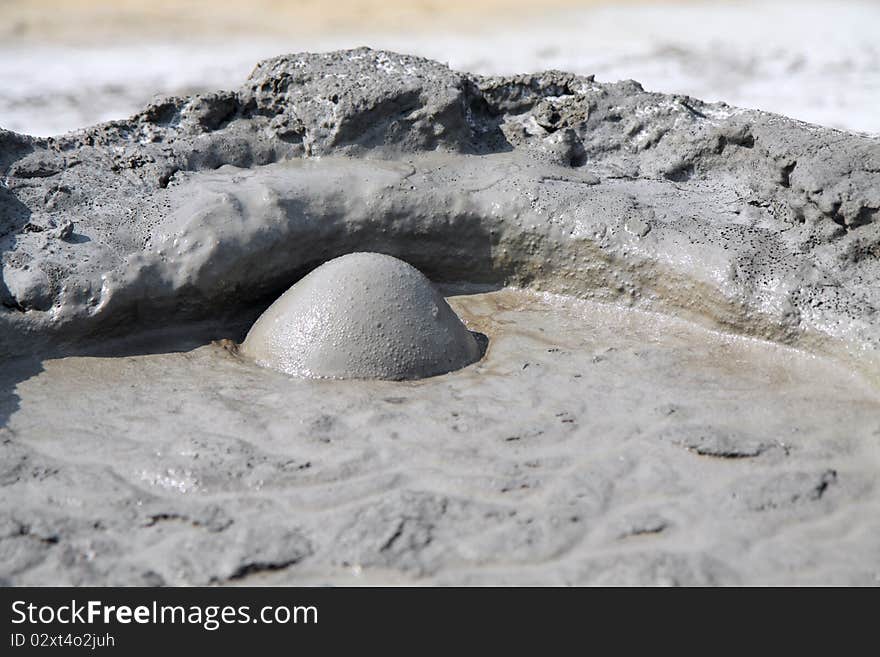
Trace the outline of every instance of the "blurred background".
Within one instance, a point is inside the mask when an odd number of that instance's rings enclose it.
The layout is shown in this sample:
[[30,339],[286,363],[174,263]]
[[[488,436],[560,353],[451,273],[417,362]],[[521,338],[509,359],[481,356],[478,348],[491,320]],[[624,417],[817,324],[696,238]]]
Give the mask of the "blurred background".
[[458,69],[487,74],[518,73],[554,68],[595,75],[601,81],[635,78],[648,90],[688,94],[706,100],[772,111],[817,124],[874,134],[880,133],[880,0],[309,0],[0,0],[0,127],[33,135],[50,135],[133,114],[155,96],[237,88],[258,60],[283,53],[367,46],[427,56]]

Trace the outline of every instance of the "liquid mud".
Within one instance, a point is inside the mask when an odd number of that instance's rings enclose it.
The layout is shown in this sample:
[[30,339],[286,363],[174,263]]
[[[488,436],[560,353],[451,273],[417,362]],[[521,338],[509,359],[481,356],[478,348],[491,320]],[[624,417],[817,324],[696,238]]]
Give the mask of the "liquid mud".
[[873,583],[878,581],[880,393],[865,380],[831,360],[770,343],[711,331],[677,319],[552,295],[507,289],[449,296],[450,304],[471,329],[490,336],[485,358],[457,372],[412,382],[302,380],[254,365],[226,341],[185,351],[122,357],[70,357],[43,361],[42,371],[15,386],[19,406],[2,430],[5,498],[17,501],[2,511],[2,577],[14,584],[346,584],[395,583],[484,584],[621,584]]

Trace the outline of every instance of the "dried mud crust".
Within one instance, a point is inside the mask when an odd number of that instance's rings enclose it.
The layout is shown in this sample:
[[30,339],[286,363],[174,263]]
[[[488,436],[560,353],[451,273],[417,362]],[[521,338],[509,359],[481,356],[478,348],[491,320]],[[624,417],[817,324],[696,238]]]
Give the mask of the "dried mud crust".
[[435,279],[522,285],[665,310],[741,332],[808,347],[828,337],[868,351],[860,358],[871,360],[876,349],[880,239],[880,143],[875,139],[812,126],[774,115],[645,91],[634,81],[608,84],[558,71],[493,79],[455,72],[435,62],[393,53],[363,50],[283,56],[260,63],[241,89],[159,101],[131,118],[44,140],[0,131],[0,249],[2,253],[0,353],[19,353],[36,348],[67,348],[91,337],[152,327],[253,316],[304,273],[329,258],[365,247],[404,258]]

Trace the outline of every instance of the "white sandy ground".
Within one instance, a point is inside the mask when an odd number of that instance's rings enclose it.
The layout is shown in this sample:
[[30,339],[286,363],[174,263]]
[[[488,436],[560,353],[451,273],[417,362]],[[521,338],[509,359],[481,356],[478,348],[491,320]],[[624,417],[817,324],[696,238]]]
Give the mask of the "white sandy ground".
[[[485,360],[458,372],[416,382],[304,381],[259,368],[217,344],[180,352],[126,357],[74,357],[46,361],[14,389],[20,401],[0,437],[6,434],[3,480],[20,504],[2,511],[2,577],[15,584],[206,584],[868,584],[880,584],[880,440],[880,392],[832,361],[764,342],[727,336],[674,319],[547,295],[506,290],[450,298],[469,325],[492,339]],[[31,365],[21,360],[6,371]]]
[[869,0],[746,1],[738,2],[693,2],[601,4],[579,8],[507,12],[450,27],[447,20],[434,29],[424,19],[410,30],[390,29],[379,33],[376,28],[308,31],[295,29],[286,37],[257,31],[245,34],[228,29],[213,39],[202,34],[168,40],[152,32],[149,42],[125,33],[112,42],[80,34],[75,45],[52,38],[4,38],[0,45],[0,127],[30,134],[49,135],[132,114],[156,94],[182,94],[238,87],[256,61],[285,52],[326,50],[366,45],[426,56],[475,73],[516,73],[553,68],[595,75],[601,81],[635,78],[648,90],[687,94],[707,100],[772,111],[809,122],[873,134],[880,133],[880,57],[880,3]]

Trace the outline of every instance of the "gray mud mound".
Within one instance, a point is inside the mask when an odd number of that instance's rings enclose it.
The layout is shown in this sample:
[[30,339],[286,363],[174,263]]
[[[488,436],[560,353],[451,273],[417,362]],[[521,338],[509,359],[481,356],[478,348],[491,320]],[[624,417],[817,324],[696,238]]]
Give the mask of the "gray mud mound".
[[634,82],[610,84],[559,72],[504,78],[475,77],[423,59],[362,49],[335,53],[284,56],[260,63],[240,90],[160,101],[129,119],[43,140],[0,131],[2,298],[0,353],[19,353],[88,336],[256,313],[306,271],[333,257],[361,249],[382,252],[405,259],[433,279],[524,285],[673,312],[736,331],[796,344],[830,338],[876,349],[880,232],[880,143],[874,139],[820,128],[773,115],[647,92]]
[[327,262],[299,281],[265,311],[250,330],[242,346],[242,352],[260,364],[292,375],[318,378],[411,380],[447,373],[473,363],[480,356],[478,344],[443,298],[420,272],[403,261],[382,254],[352,253]]
[[[880,335],[880,141],[778,116],[646,91],[633,81],[609,84],[557,71],[503,78],[479,77],[410,56],[360,49],[333,53],[289,55],[261,62],[240,89],[158,101],[132,117],[49,139],[0,131],[0,487],[0,579],[14,583],[232,583],[251,577],[285,583],[347,581],[590,583],[875,583],[878,576],[878,354]],[[361,250],[400,258],[452,293],[489,293],[452,304],[470,328],[491,338],[483,361],[445,376],[409,382],[306,380],[259,367],[236,353],[235,342],[284,291],[325,262]]]

